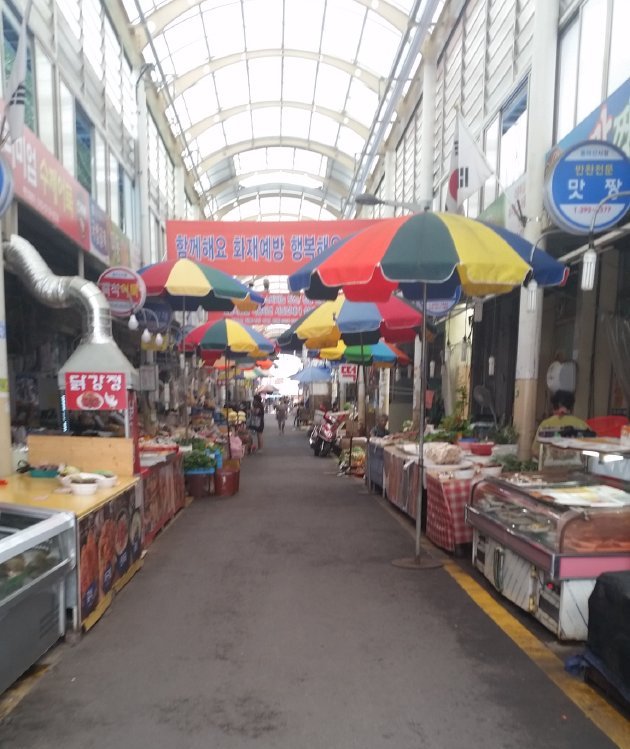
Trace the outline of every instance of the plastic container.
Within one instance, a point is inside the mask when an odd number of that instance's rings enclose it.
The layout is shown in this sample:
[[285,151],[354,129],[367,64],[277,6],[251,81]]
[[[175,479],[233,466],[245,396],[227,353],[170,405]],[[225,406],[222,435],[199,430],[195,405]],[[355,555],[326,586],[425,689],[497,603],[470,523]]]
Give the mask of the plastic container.
[[239,491],[240,471],[240,460],[226,460],[222,468],[216,470],[215,477],[215,495],[220,496],[232,496]]
[[480,472],[482,476],[495,476],[495,477],[500,475],[503,469],[501,465],[490,464],[488,465],[484,465],[480,467]]
[[491,442],[479,442],[477,443],[472,443],[470,446],[470,450],[473,455],[486,456],[492,455],[492,450],[495,444]]
[[465,468],[454,471],[454,478],[458,480],[472,480],[475,474],[474,468]]
[[87,496],[95,494],[99,487],[98,483],[94,482],[95,483],[83,484],[71,483],[70,488],[73,494],[81,496]]
[[29,470],[29,474],[31,478],[55,478],[58,474],[58,469],[43,469],[33,468]]

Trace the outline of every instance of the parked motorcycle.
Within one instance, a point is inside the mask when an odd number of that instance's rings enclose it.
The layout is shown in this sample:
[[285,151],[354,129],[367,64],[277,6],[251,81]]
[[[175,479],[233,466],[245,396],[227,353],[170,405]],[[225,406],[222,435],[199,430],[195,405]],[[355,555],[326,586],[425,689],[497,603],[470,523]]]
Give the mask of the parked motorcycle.
[[312,446],[315,456],[327,457],[331,451],[338,456],[341,452],[341,443],[339,437],[339,429],[345,421],[347,416],[346,412],[340,413],[326,412],[320,425],[314,428],[309,441],[312,439]]

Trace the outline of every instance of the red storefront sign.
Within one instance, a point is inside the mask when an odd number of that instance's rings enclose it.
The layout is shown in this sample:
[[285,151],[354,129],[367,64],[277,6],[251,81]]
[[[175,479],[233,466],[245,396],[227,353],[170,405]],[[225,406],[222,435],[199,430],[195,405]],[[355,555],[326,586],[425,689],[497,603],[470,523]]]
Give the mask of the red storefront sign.
[[283,293],[265,295],[265,304],[254,311],[242,312],[235,309],[230,315],[242,322],[249,325],[255,325],[290,324],[298,320],[308,312],[319,306],[321,302],[308,299],[302,295],[296,295]]
[[146,286],[141,276],[129,268],[118,266],[107,269],[98,279],[98,286],[108,300],[113,315],[121,317],[127,317],[142,307],[146,299]]
[[3,151],[13,171],[16,196],[40,214],[59,230],[72,239],[86,251],[90,251],[90,206],[88,193],[65,169],[36,137],[31,131],[25,128],[23,136],[11,144],[5,144]]
[[341,383],[355,383],[357,378],[358,366],[353,364],[340,364],[339,367],[339,378]]
[[126,374],[122,373],[65,373],[66,410],[89,410],[93,411],[122,410],[127,408]]
[[253,222],[167,221],[166,234],[168,260],[186,258],[208,264],[233,275],[289,275],[339,240],[373,224],[375,220],[357,219],[355,220],[275,222]]

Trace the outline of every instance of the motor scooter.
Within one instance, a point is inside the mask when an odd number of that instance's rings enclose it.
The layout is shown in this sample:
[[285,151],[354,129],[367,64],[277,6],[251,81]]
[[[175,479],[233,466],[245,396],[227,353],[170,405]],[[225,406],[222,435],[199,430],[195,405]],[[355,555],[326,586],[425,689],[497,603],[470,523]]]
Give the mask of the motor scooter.
[[341,445],[338,436],[339,429],[346,419],[347,415],[345,412],[340,413],[326,412],[314,438],[313,448],[315,456],[327,457],[331,452],[339,455],[341,451]]

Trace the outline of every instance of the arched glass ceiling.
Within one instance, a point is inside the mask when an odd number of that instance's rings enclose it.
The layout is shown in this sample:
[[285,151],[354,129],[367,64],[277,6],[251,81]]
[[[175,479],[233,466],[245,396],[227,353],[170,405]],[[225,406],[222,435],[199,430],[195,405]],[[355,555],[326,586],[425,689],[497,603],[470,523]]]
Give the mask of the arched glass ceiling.
[[197,0],[123,0],[145,61],[157,65],[153,79],[165,98],[165,111],[175,136],[179,138],[186,167],[192,172],[208,218],[327,218],[339,216],[361,169],[365,169],[366,142],[373,151],[378,145],[371,136],[385,101],[408,55],[418,58],[419,40],[413,35],[425,35],[445,0]]

